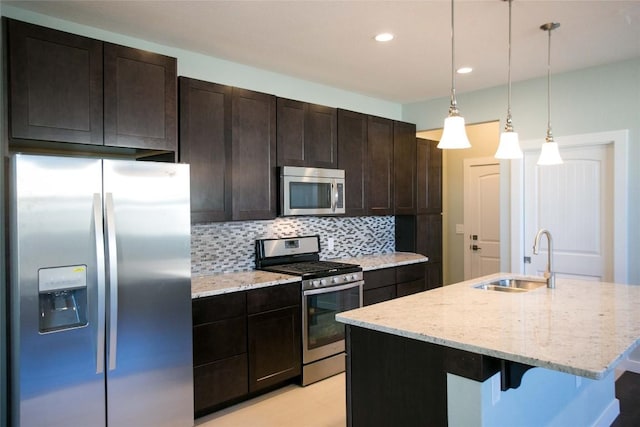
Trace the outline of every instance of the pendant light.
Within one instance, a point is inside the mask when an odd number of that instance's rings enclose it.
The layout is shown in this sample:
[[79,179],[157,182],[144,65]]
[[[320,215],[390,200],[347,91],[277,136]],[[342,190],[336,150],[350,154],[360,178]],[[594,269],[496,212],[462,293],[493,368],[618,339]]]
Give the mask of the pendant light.
[[540,29],[548,32],[548,53],[547,76],[547,102],[548,118],[547,131],[545,141],[542,145],[541,153],[537,163],[539,165],[553,165],[562,164],[563,162],[559,152],[557,143],[554,140],[551,127],[550,98],[550,86],[551,52],[551,31],[559,27],[559,23],[552,22],[541,25]]
[[455,67],[454,60],[455,56],[454,43],[454,0],[451,0],[451,43],[452,47],[451,51],[452,55],[451,73],[452,79],[450,104],[448,117],[445,119],[443,133],[439,143],[437,147],[441,149],[459,149],[470,148],[471,146],[466,133],[464,117],[460,116],[457,104],[455,90]]
[[495,154],[495,158],[500,159],[519,159],[523,157],[523,153],[520,147],[518,135],[513,129],[511,111],[511,32],[511,20],[512,0],[504,0],[509,2],[509,26],[508,49],[508,103],[507,114],[504,131],[500,134],[500,140],[498,148]]

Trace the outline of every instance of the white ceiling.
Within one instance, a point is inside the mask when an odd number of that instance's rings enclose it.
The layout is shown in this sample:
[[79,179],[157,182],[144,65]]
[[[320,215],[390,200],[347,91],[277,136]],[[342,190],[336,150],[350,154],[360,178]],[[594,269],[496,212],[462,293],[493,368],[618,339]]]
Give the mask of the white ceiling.
[[[268,70],[398,103],[406,103],[449,95],[451,78],[450,2],[446,0],[416,1],[321,1],[152,1],[2,1],[6,4],[71,21]],[[518,81],[547,75],[547,33],[539,29],[540,25],[554,20],[562,25],[552,33],[552,74],[640,56],[640,1],[514,0],[512,4],[512,80]],[[456,77],[457,93],[506,84],[507,77],[508,3],[502,0],[457,0],[455,6],[456,66],[468,65],[474,68],[473,74]],[[384,31],[393,32],[397,37],[389,44],[379,44],[372,39],[375,34]]]

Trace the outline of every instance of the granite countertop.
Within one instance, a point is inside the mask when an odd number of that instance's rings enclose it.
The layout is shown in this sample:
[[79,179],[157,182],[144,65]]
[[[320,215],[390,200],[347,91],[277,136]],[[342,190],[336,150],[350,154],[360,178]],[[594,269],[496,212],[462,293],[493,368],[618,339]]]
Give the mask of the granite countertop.
[[[299,281],[301,277],[256,270],[253,271],[196,276],[192,276],[192,298],[197,298],[271,286]],[[418,254],[403,252],[395,252],[395,253],[348,258],[332,259],[335,261],[358,264],[362,266],[364,271],[422,262],[426,262],[428,258]]]
[[358,264],[362,267],[364,271],[393,267],[423,262],[427,262],[428,258],[419,254],[407,252],[394,252],[394,253],[375,255],[369,255],[357,257],[336,259],[335,261]]
[[501,273],[455,284],[338,314],[335,318],[344,323],[481,354],[594,379],[602,379],[640,343],[640,286],[556,278],[556,289],[549,289],[544,286],[522,293],[510,293],[473,289],[474,285],[490,282],[499,277],[520,278],[525,276]]
[[254,270],[254,271],[231,273],[224,273],[202,276],[196,276],[191,279],[192,298],[198,298],[216,295],[283,284],[300,281],[300,277],[290,275]]

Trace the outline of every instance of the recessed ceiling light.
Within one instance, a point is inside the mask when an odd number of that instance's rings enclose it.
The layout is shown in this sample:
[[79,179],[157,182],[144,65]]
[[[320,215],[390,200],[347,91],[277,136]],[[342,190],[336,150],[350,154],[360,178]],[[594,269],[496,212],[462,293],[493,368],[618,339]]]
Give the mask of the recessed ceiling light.
[[472,72],[473,68],[469,67],[460,67],[462,68],[458,68],[457,71],[458,74],[467,74]]
[[375,36],[375,40],[379,42],[386,42],[391,41],[394,37],[394,35],[390,33],[380,33]]

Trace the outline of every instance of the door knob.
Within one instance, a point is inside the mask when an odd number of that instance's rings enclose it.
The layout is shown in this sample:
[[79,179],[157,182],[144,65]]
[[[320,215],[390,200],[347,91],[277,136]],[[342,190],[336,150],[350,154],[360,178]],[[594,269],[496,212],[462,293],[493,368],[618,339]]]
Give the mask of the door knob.
[[475,251],[481,250],[481,248],[474,244],[474,245],[471,246],[471,248],[474,252]]

